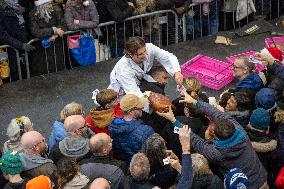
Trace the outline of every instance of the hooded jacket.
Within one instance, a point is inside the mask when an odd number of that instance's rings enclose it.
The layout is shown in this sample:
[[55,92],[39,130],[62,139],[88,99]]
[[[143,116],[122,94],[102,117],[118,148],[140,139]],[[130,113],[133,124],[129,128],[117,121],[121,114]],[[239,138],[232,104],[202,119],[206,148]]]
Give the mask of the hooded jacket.
[[109,135],[109,129],[108,127],[114,118],[122,117],[124,115],[122,115],[119,103],[118,103],[115,108],[106,109],[102,109],[100,110],[99,108],[90,110],[90,114],[86,116],[85,121],[90,125],[90,129],[95,133],[105,133]]
[[251,73],[246,77],[242,80],[241,80],[236,83],[236,87],[237,89],[244,88],[249,89],[253,89],[257,90],[263,87],[263,83],[261,79],[258,75],[258,74],[254,72],[252,73]]
[[36,155],[29,155],[25,153],[22,153],[20,154],[22,163],[23,171],[21,174],[22,177],[30,179],[38,176],[43,175],[51,177],[55,172],[56,171],[56,167],[51,159],[49,159]]
[[232,122],[236,129],[235,133],[228,139],[224,140],[215,140],[214,143],[209,143],[192,132],[191,137],[191,144],[194,150],[202,155],[207,158],[209,162],[214,164],[218,170],[219,173],[223,176],[231,169],[237,167],[243,170],[243,171],[248,177],[251,182],[249,189],[254,189],[259,188],[265,184],[267,177],[267,173],[260,161],[258,157],[251,144],[249,137],[239,123],[234,119],[221,112],[212,106],[206,103],[199,101],[196,103],[196,107],[203,111],[208,115],[214,118],[226,119]]
[[77,161],[79,161],[87,157],[89,157],[90,154],[89,149],[89,140],[81,136],[77,136],[75,137],[67,137],[58,143],[54,145],[50,152],[49,157],[49,158],[53,160],[54,163],[57,163],[59,159],[63,158],[64,157],[71,158]]
[[115,118],[109,127],[110,131],[110,135],[113,140],[113,149],[122,152],[123,156],[123,160],[127,162],[130,162],[131,157],[140,150],[142,145],[146,140],[148,138],[153,134],[154,134],[154,130],[149,126],[144,124],[142,120],[138,120],[126,121],[121,118]]
[[79,172],[77,175],[75,175],[73,179],[66,184],[63,188],[64,189],[81,189],[88,185],[89,181],[90,181],[88,177],[84,175]]
[[61,121],[55,121],[53,125],[53,128],[49,137],[48,143],[48,147],[49,151],[50,153],[50,151],[55,144],[61,141],[68,136],[67,135],[67,134],[64,127],[64,123]]
[[262,133],[258,131],[251,130],[247,130],[248,135],[252,143],[253,148],[256,152],[262,164],[267,171],[268,172],[272,171],[271,163],[273,158],[273,154],[274,154],[277,147],[277,141],[274,136],[264,133]]

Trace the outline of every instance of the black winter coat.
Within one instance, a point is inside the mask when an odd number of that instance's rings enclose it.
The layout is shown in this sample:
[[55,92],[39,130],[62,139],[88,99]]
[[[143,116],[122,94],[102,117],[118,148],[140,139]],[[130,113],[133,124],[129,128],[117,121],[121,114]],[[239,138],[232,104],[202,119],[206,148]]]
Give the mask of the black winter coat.
[[13,9],[10,8],[4,1],[5,0],[0,0],[0,43],[3,45],[9,45],[16,48],[17,49],[22,49],[23,42],[25,41],[25,34],[26,34],[25,30],[25,26],[24,24],[20,25],[19,20],[16,14]]
[[35,15],[36,11],[35,8],[29,15],[29,28],[31,32],[32,35],[38,38],[50,37],[51,36],[55,34],[52,27],[62,28],[65,32],[66,30],[66,25],[64,19],[60,13],[56,11],[57,9],[54,10],[51,14],[51,18],[48,23],[43,19],[41,18],[37,15]]
[[110,21],[113,21],[120,22],[129,17],[133,15],[132,14],[134,10],[134,8],[128,5],[128,1],[124,0],[94,0],[99,16],[99,22],[102,23]]

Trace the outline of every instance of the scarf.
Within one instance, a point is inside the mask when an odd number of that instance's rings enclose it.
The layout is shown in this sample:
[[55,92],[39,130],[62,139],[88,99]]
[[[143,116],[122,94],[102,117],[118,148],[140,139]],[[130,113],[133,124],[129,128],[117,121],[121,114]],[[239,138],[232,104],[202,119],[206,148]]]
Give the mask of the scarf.
[[217,147],[226,148],[231,147],[241,142],[245,139],[245,135],[243,131],[241,129],[237,128],[236,129],[236,130],[233,135],[229,138],[225,140],[215,140],[214,142]]

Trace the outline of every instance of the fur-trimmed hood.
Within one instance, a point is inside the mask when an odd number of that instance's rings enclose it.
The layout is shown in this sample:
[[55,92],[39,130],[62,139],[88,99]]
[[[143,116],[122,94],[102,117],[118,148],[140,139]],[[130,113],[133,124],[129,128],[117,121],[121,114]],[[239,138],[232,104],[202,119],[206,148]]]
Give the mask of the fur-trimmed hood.
[[275,112],[275,122],[277,122],[284,123],[284,110],[279,110]]
[[263,143],[259,142],[251,142],[254,150],[257,152],[265,153],[266,152],[270,152],[276,150],[277,146],[277,141],[273,139],[271,141]]

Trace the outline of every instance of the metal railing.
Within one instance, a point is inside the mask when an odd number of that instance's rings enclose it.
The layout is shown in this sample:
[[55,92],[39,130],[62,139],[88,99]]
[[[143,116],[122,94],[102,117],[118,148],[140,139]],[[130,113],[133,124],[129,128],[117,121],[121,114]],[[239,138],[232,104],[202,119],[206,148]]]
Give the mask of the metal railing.
[[[209,14],[205,15],[204,16],[202,4],[191,4],[189,10],[195,11],[195,15],[190,17],[187,13],[178,16],[174,10],[162,10],[130,17],[119,23],[112,21],[99,24],[98,28],[102,31],[103,35],[96,39],[100,42],[97,51],[101,51],[106,45],[112,52],[112,58],[114,58],[122,55],[120,51],[123,49],[123,45],[129,36],[141,36],[145,38],[147,42],[151,42],[159,46],[166,46],[180,41],[193,40],[206,35],[215,34],[218,32],[219,16],[223,15],[224,30],[227,29],[226,24],[228,23],[227,14],[218,2],[218,0],[214,0],[211,4]],[[47,49],[42,47],[39,39],[33,39],[27,43],[39,46],[34,52],[25,52],[24,56],[20,56],[19,51],[7,45],[0,46],[0,48],[12,48],[16,53],[16,59],[20,81],[22,79],[21,62],[25,63],[26,67],[26,72],[27,78],[30,78],[31,74],[30,70],[31,64],[35,64],[32,54],[38,55],[37,51],[43,53],[43,56],[37,64],[45,64],[46,71],[42,74],[48,74],[53,71],[56,72],[63,69],[72,69],[74,66],[73,60],[68,49],[66,37],[79,31],[66,31],[63,37],[58,37],[52,45]],[[272,11],[272,0],[269,0],[270,8],[269,12],[265,11],[265,0],[254,0],[254,2],[261,1],[261,8],[258,7],[256,12],[247,15],[242,21],[248,24],[250,15],[264,15],[269,18],[273,18]],[[233,27],[228,29],[235,29],[237,24],[240,28],[242,26],[241,21],[237,21],[235,17],[235,10],[232,13],[232,18],[229,22]],[[276,17],[280,17],[280,0],[275,0],[277,3],[277,10]],[[216,24],[212,30],[212,20],[216,18]],[[223,4],[229,1],[230,0],[223,0]],[[97,57],[101,58],[100,52]],[[249,13],[248,7],[246,12]],[[191,37],[187,38],[189,34]],[[249,1],[247,0],[247,6]],[[57,59],[62,58],[62,60]]]
[[[16,64],[18,76],[18,80],[22,80],[23,76],[22,78],[22,72],[21,65],[22,57],[21,59],[20,54],[18,50],[11,46],[7,45],[1,45],[0,48],[4,50],[3,54],[4,53],[7,53],[8,55],[7,61],[9,65],[11,72],[10,70],[10,75],[9,80],[11,83],[12,79],[11,73],[15,71],[14,68],[15,65],[12,63],[10,63],[12,58],[12,60],[16,60]],[[12,49],[12,53],[11,51]]]
[[[169,45],[171,43],[177,43],[178,41],[177,31],[178,27],[178,17],[176,13],[172,10],[164,10],[133,16],[124,20],[123,22],[119,23],[113,21],[102,23],[98,26],[101,30],[105,31],[104,35],[104,39],[106,39],[99,44],[105,44],[109,47],[115,50],[113,58],[119,56],[118,48],[123,48],[122,44],[119,44],[119,40],[125,42],[128,37],[133,36],[138,34],[135,30],[137,27],[137,22],[140,29],[140,36],[144,37],[149,34],[149,42],[152,42],[153,29],[152,28],[153,16],[158,16],[158,20],[155,20],[159,26],[158,30],[156,33],[158,36],[158,45],[162,45],[161,35],[161,27],[166,26],[166,45]],[[27,67],[27,78],[30,78],[30,65],[32,57],[28,56],[31,55],[29,54],[44,50],[44,59],[46,67],[46,73],[49,74],[51,62],[55,65],[55,72],[59,71],[58,66],[57,53],[60,53],[63,57],[63,61],[59,63],[63,64],[65,69],[67,69],[67,65],[71,68],[73,68],[72,63],[72,59],[68,50],[66,42],[66,36],[80,32],[78,31],[66,31],[63,37],[58,37],[52,44],[49,48],[53,48],[52,52],[54,55],[52,61],[50,58],[46,48],[38,48],[33,52],[25,52],[25,60]],[[174,17],[174,33],[173,31],[174,38],[170,41],[168,26],[168,18],[171,13]],[[149,31],[146,35],[144,28],[145,21],[149,22]],[[29,41],[28,43],[32,45],[41,41],[41,40],[36,38]],[[56,44],[60,40],[62,45],[62,49],[58,51],[56,48]],[[131,23],[131,31],[126,27]],[[123,36],[121,36],[121,28],[123,31]],[[97,51],[100,51],[101,45]],[[146,20],[145,18],[150,18]],[[127,35],[129,33],[132,35]],[[117,29],[120,28],[120,31]],[[123,37],[123,39],[120,38]]]

